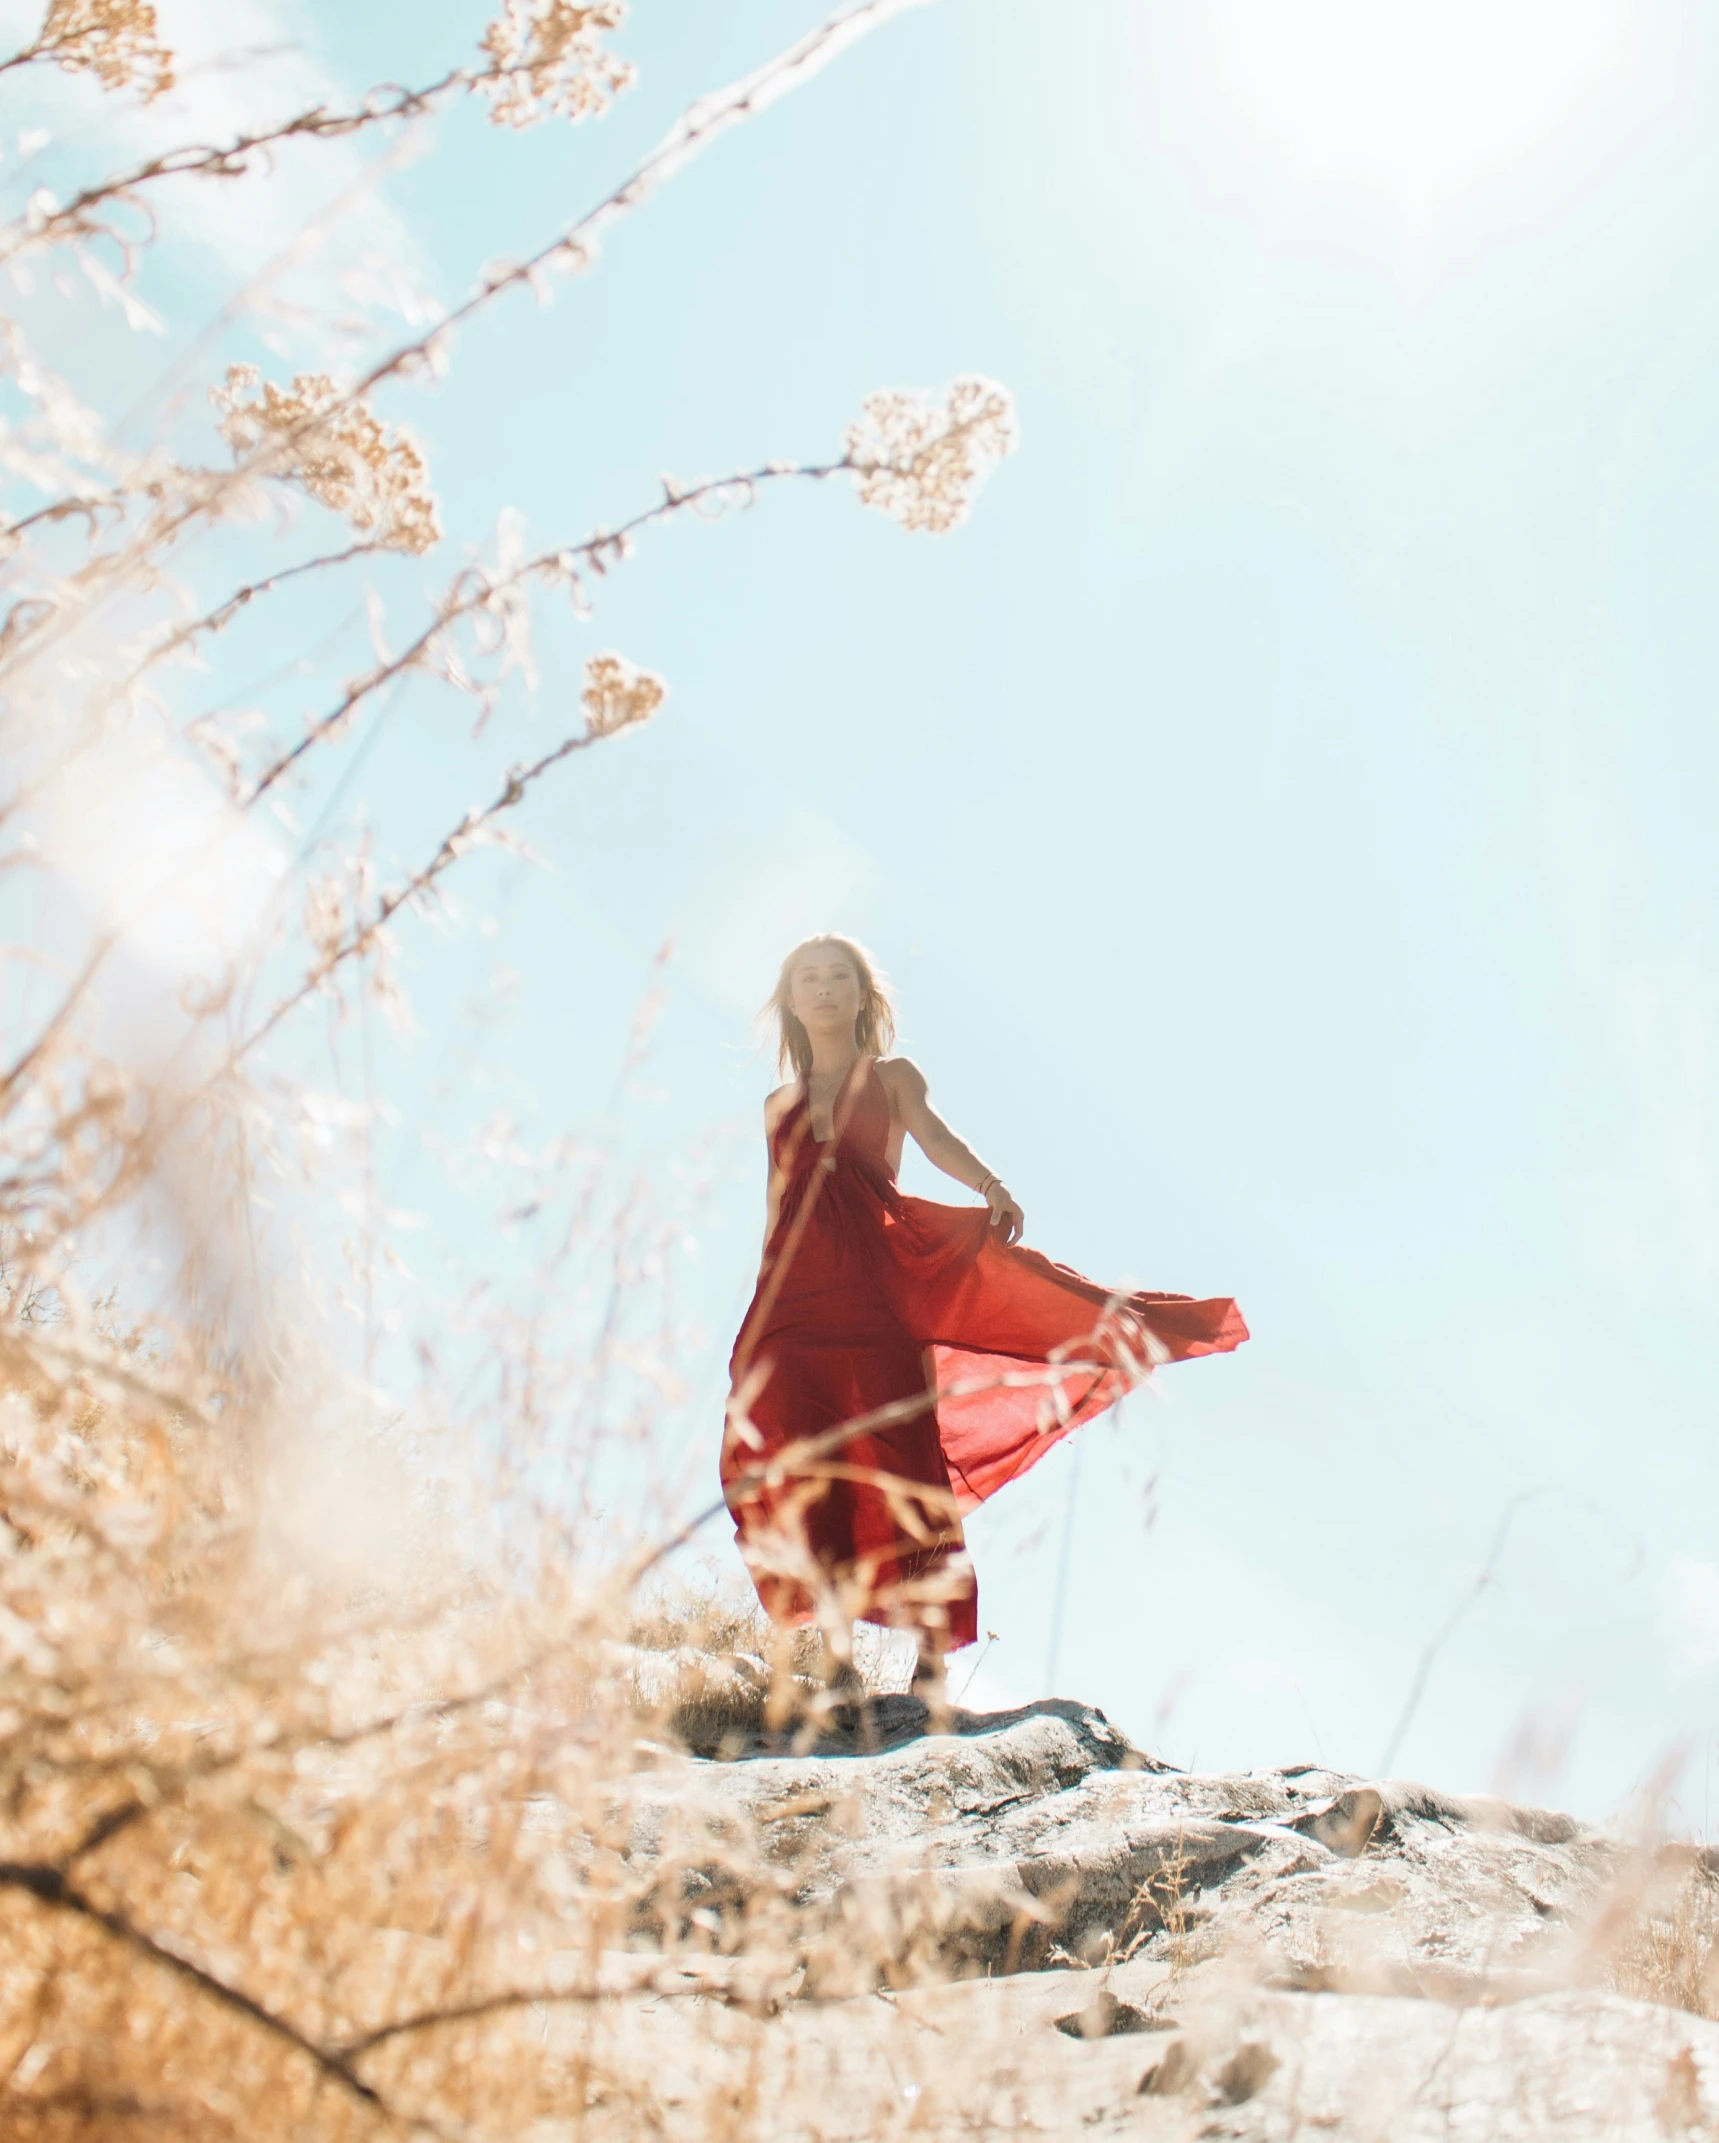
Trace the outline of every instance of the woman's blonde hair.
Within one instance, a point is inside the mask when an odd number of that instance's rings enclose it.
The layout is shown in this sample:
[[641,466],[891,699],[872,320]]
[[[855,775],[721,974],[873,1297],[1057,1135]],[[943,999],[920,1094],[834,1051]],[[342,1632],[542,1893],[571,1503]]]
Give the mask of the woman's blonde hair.
[[789,1001],[794,973],[801,960],[814,949],[830,946],[851,960],[860,984],[861,1000],[855,1023],[855,1042],[861,1054],[881,1058],[893,1047],[896,1023],[884,980],[874,960],[859,943],[841,934],[821,933],[797,943],[782,962],[775,990],[764,1008],[766,1017],[773,1013],[777,1022],[779,1068],[803,1079],[810,1075],[812,1056],[810,1038],[802,1022],[791,1011]]

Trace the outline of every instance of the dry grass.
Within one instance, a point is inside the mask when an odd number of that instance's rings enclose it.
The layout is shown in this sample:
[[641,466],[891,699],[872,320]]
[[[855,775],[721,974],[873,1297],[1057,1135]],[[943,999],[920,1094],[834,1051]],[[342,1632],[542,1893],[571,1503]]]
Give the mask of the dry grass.
[[892,1646],[883,1632],[860,1626],[855,1633],[853,1660],[838,1664],[816,1627],[785,1631],[772,1626],[754,1600],[726,1594],[685,1591],[659,1593],[629,1616],[627,1635],[633,1687],[640,1710],[678,1747],[700,1757],[731,1758],[759,1748],[809,1748],[823,1731],[849,1724],[867,1699],[904,1688],[912,1669],[911,1647]]
[[[1053,1915],[1026,1946],[932,1879],[834,1903],[806,1883],[844,1809],[789,1800],[745,1817],[734,1802],[689,1793],[685,1749],[732,1757],[739,1743],[809,1748],[837,1705],[809,1638],[772,1632],[750,1607],[698,1592],[584,1596],[557,1575],[503,1587],[421,1563],[413,1582],[356,1598],[318,1597],[270,1560],[243,1449],[205,1422],[82,1375],[13,1395],[0,1439],[0,1502],[11,1530],[0,1563],[0,1627],[10,1645],[0,1686],[0,2134],[83,2142],[137,2134],[275,2141],[419,2134],[478,2139],[674,2133],[701,2139],[759,2133],[760,2108],[733,2099],[733,2076],[790,2059],[796,1998],[922,1987],[1004,1961],[1153,1972],[1146,2011],[1187,2010],[1209,1946],[1195,1937],[1185,1854],[1172,1854],[1100,1951],[1060,1958]],[[1628,1855],[1569,1977],[1703,2015],[1714,2013],[1719,1888],[1702,1854],[1665,1848]],[[688,2107],[676,2073],[651,2065],[648,1992],[670,1985],[729,2015],[711,2101]],[[940,2059],[939,2088],[955,2089],[967,2054],[953,2047]],[[893,1659],[869,1661],[874,1689]]]
[[[757,1832],[692,1805],[669,1807],[651,1854],[634,1854],[632,1782],[690,1745],[717,1754],[766,1732],[785,1748],[810,1745],[836,1704],[806,1638],[784,1638],[720,1599],[660,1594],[630,1618],[623,1593],[595,1600],[548,1576],[530,1593],[449,1575],[349,1601],[316,1596],[268,1558],[243,1448],[222,1431],[77,1379],[12,1398],[0,1447],[0,1504],[11,1532],[0,1565],[0,1625],[11,1647],[0,1688],[0,2133],[95,2139],[124,2133],[334,2139],[400,2131],[503,2137],[620,2087],[604,2056],[609,2017],[638,1986],[647,1954],[698,1968],[720,1959],[767,1989],[812,1969],[829,1985],[936,1969],[936,1919],[882,1928],[873,1953],[804,1903],[792,1826]],[[544,2036],[547,2014],[585,2022]]]
[[1672,1845],[1648,1857],[1641,1870],[1625,1877],[1604,1921],[1605,1978],[1619,1993],[1708,2017],[1719,2017],[1719,1883],[1706,1850]]

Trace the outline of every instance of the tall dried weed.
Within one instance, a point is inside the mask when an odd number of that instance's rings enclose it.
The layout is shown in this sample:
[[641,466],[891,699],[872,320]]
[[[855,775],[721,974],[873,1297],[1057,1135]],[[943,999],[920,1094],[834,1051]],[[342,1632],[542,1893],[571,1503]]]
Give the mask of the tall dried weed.
[[[428,559],[443,538],[430,467],[391,399],[444,373],[466,321],[593,259],[594,235],[896,10],[896,0],[860,0],[737,85],[695,106],[622,184],[520,261],[484,272],[462,302],[368,348],[345,376],[306,363],[282,387],[237,354],[210,389],[215,421],[143,443],[113,422],[134,399],[124,364],[94,364],[88,398],[40,355],[27,302],[0,340],[0,693],[0,873],[99,883],[163,784],[196,804],[148,886],[121,882],[82,933],[49,945],[0,1069],[0,2133],[16,2138],[525,2136],[541,2121],[652,2126],[655,2085],[611,2028],[618,2005],[676,1967],[739,2005],[765,2003],[807,1947],[793,1824],[756,1836],[674,1807],[653,1855],[633,1852],[634,1783],[683,1751],[802,1745],[846,1702],[818,1651],[708,1597],[633,1593],[650,1544],[602,1539],[569,1460],[587,1409],[616,1409],[629,1296],[649,1262],[566,1153],[522,1154],[505,1124],[485,1127],[479,1159],[529,1176],[519,1210],[556,1211],[560,1235],[519,1295],[424,1346],[424,1391],[389,1414],[370,1385],[382,1249],[362,1230],[332,1273],[317,1156],[374,1124],[374,1100],[318,1094],[296,1077],[303,1023],[407,1016],[393,956],[413,918],[446,916],[444,880],[474,851],[511,841],[510,817],[539,782],[659,712],[665,681],[612,649],[584,661],[571,721],[529,761],[508,762],[420,860],[389,867],[344,798],[339,759],[401,683],[440,687],[487,719],[533,667],[533,606],[551,594],[587,618],[606,580],[664,520],[744,509],[771,485],[844,476],[909,529],[947,528],[1013,436],[1005,397],[874,408],[847,452],[652,488],[631,516],[528,549],[508,518],[488,555],[473,546],[404,624],[365,581],[374,653],[300,725],[257,717],[219,666],[222,636],[306,580],[363,577],[389,552]],[[599,117],[635,74],[608,46],[624,8],[508,0],[464,62],[426,80],[36,190],[0,237],[19,294],[74,265],[115,302],[108,333],[159,328],[135,281],[188,187],[261,178],[275,150],[413,130],[454,97],[477,95],[506,126]],[[143,0],[56,0],[0,74],[47,66],[150,100],[174,85],[169,21]],[[248,827],[312,799],[318,822],[261,904],[232,896]],[[176,947],[170,1004],[143,1030],[114,1018],[113,976],[152,931]],[[615,1298],[585,1356],[549,1348],[589,1255]],[[365,1329],[362,1376],[319,1354],[310,1303],[341,1305]],[[624,1414],[641,1435],[668,1370],[635,1348]],[[208,584],[226,530],[268,550],[261,569]],[[271,1209],[286,1183],[308,1250],[289,1270]],[[214,678],[215,702],[180,716],[185,677]],[[254,328],[243,293],[220,331]],[[103,137],[69,135],[66,167]]]

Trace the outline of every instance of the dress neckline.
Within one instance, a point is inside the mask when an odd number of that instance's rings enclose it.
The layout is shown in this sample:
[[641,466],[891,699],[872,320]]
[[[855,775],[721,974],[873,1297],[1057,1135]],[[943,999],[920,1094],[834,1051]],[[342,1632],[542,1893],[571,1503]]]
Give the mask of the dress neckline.
[[838,1136],[836,1115],[858,1068],[862,1066],[869,1072],[875,1070],[877,1060],[875,1056],[860,1054],[855,1060],[837,1090],[831,1104],[831,1124],[829,1138],[819,1139],[812,1115],[808,1078],[803,1076],[800,1081],[801,1089],[797,1104],[805,1110],[808,1127],[815,1143],[821,1147],[833,1143]]

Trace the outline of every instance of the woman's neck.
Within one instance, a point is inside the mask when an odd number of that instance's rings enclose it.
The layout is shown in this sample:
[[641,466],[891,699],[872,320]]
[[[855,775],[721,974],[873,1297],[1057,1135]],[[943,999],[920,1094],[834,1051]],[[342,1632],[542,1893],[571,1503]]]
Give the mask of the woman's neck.
[[810,1077],[823,1078],[846,1075],[858,1060],[860,1053],[855,1043],[850,1040],[812,1038]]

